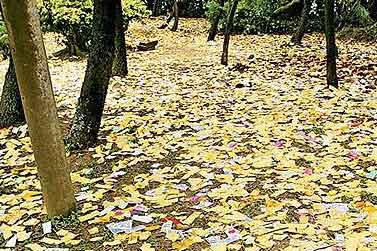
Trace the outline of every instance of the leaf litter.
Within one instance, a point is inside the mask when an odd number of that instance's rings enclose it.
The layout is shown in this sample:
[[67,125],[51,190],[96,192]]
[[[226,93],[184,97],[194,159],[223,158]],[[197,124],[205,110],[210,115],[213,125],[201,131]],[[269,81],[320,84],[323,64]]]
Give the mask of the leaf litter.
[[[126,79],[114,78],[111,82],[98,146],[85,151],[70,153],[72,176],[78,204],[78,211],[69,218],[48,219],[43,208],[41,192],[26,126],[0,130],[0,247],[6,250],[120,250],[255,250],[377,250],[377,127],[376,54],[372,45],[353,41],[339,41],[339,76],[342,84],[339,90],[325,89],[325,71],[324,38],[318,35],[307,36],[303,47],[288,47],[289,36],[233,36],[229,60],[236,66],[224,67],[219,64],[221,49],[221,37],[214,43],[206,44],[206,22],[196,20],[183,20],[179,33],[157,30],[157,20],[144,23],[134,23],[127,37],[131,45],[149,39],[160,40],[156,51],[129,53],[130,74]],[[51,57],[50,64],[60,117],[65,131],[73,114],[85,68],[85,60],[72,61]],[[49,54],[56,49],[52,34],[47,34],[46,43]]]

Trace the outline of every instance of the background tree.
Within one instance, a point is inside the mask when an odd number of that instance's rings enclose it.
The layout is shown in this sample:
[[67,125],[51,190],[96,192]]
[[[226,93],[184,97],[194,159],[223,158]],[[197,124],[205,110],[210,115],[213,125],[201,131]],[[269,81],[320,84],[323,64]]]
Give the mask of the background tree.
[[159,0],[155,0],[153,1],[152,14],[153,16],[157,16],[160,15],[160,2]]
[[337,50],[335,36],[335,5],[334,0],[325,0],[325,33],[326,37],[327,59],[327,82],[328,86],[333,85],[331,86],[338,87],[338,83],[336,69],[336,64]]
[[75,207],[75,200],[68,166],[65,155],[65,151],[59,123],[57,113],[47,61],[47,58],[43,42],[35,0],[1,0],[1,4],[4,9],[4,15],[7,26],[12,54],[15,60],[15,65],[19,87],[22,97],[34,154],[38,169],[44,200],[47,210],[49,216],[66,215],[70,213]]
[[228,65],[228,54],[230,38],[230,34],[232,31],[235,13],[236,13],[237,7],[239,1],[238,0],[234,0],[231,7],[228,15],[226,28],[223,46],[223,50],[221,60],[221,64],[226,65]]
[[22,102],[17,83],[16,72],[14,66],[12,55],[10,54],[8,42],[8,38],[3,16],[1,6],[0,7],[2,21],[1,19],[0,24],[0,47],[2,51],[4,56],[9,58],[9,65],[6,74],[0,101],[0,128],[8,127],[17,125],[25,122],[25,118],[22,106]]
[[214,12],[214,16],[211,18],[210,19],[212,20],[207,41],[214,41],[218,31],[218,26],[222,15],[224,10],[223,9],[225,2],[225,0],[219,0],[218,4],[213,2],[210,3],[212,4],[207,7],[212,8],[216,8],[216,11],[214,11],[210,12],[210,13]]
[[9,59],[9,66],[6,74],[2,93],[0,103],[0,128],[19,125],[25,122],[25,118],[20,94],[17,82],[16,73],[14,65],[12,56],[10,54]]
[[172,16],[174,16],[174,21],[173,25],[171,29],[171,31],[177,31],[179,22],[179,6],[178,2],[184,0],[175,0],[173,5],[173,9]]
[[115,41],[114,39],[115,45],[115,53],[112,72],[114,76],[118,76],[123,77],[127,75],[128,73],[127,59],[127,55],[125,37],[125,27],[122,8],[122,4],[120,0],[116,2],[115,11]]
[[301,13],[300,21],[296,31],[293,36],[292,35],[291,41],[293,44],[300,45],[304,36],[309,16],[309,14],[311,6],[311,1],[309,0],[302,0],[303,6]]
[[114,50],[115,20],[116,13],[115,6],[119,6],[121,0],[94,0],[93,28],[92,35],[92,43],[85,76],[73,122],[68,142],[70,147],[73,149],[85,148],[95,143],[97,139],[106,98],[109,81],[112,73],[112,67]]

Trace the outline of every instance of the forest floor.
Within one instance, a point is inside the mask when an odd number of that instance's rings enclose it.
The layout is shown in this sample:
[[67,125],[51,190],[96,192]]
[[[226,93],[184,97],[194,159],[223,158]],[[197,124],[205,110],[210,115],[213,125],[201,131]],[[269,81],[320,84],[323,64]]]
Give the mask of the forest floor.
[[[159,21],[132,24],[127,43],[134,46],[138,41],[159,40],[157,50],[146,52],[129,51],[129,76],[124,79],[116,78],[111,81],[98,146],[87,151],[73,152],[69,156],[72,166],[72,176],[79,208],[71,217],[48,220],[42,206],[41,192],[26,126],[0,130],[0,250],[143,250],[313,250],[377,250],[377,53],[373,44],[350,41],[339,41],[339,68],[340,88],[336,90],[325,88],[325,49],[323,35],[306,35],[303,47],[290,47],[288,36],[235,36],[231,39],[229,68],[220,65],[222,35],[213,43],[206,43],[207,24],[201,20],[185,20],[177,33],[157,29]],[[85,71],[85,59],[58,59],[50,55],[59,49],[53,35],[46,35],[46,41],[52,77],[59,113],[67,134]],[[1,72],[5,72],[8,62],[1,62]]]

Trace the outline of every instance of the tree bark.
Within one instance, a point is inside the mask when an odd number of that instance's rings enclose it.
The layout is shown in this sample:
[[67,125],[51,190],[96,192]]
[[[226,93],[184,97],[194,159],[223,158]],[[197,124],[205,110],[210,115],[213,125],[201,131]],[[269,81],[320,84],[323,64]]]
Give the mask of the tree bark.
[[73,122],[68,141],[70,149],[83,149],[95,144],[97,140],[107,93],[108,85],[112,72],[112,68],[114,49],[115,25],[115,6],[119,0],[94,0],[94,15],[93,19],[92,44],[88,59],[86,72]]
[[234,0],[228,15],[227,21],[225,34],[223,47],[223,51],[221,60],[221,64],[226,65],[228,65],[228,54],[230,38],[230,34],[233,28],[234,17],[236,12],[237,7],[239,0]]
[[377,0],[372,0],[369,7],[370,15],[372,19],[377,20]]
[[174,23],[172,29],[171,27],[171,31],[173,31],[173,32],[177,31],[179,22],[179,11],[178,0],[175,0],[174,3],[173,7]]
[[65,154],[64,144],[58,119],[56,105],[53,93],[52,87],[45,49],[43,42],[38,11],[35,0],[0,0],[3,7],[5,20],[7,27],[12,55],[14,60],[17,78],[30,135],[36,163],[37,163],[44,201],[47,209],[48,215],[52,217],[60,215],[68,215],[74,210],[76,205],[67,161]]
[[117,4],[115,8],[115,52],[112,73],[113,71],[113,76],[118,76],[123,77],[127,76],[128,72],[127,59],[127,55],[125,37],[125,31],[123,15],[121,0],[120,0],[115,4]]
[[297,29],[294,35],[292,36],[291,41],[292,43],[296,45],[300,45],[304,36],[307,23],[309,16],[311,5],[311,1],[309,0],[302,0],[303,4],[303,7],[301,15],[299,24]]
[[152,15],[154,16],[158,16],[160,14],[159,11],[159,0],[154,0],[153,4]]
[[336,69],[336,63],[337,51],[335,33],[335,10],[334,12],[335,5],[334,0],[325,0],[325,33],[326,37],[327,59],[327,83],[329,87],[331,85],[337,88],[338,87],[338,83]]
[[16,73],[13,61],[12,55],[10,55],[9,60],[9,66],[6,74],[2,93],[0,103],[0,128],[6,128],[4,127],[14,126],[25,123],[25,118],[23,109],[22,104],[21,97],[17,83]]
[[[215,18],[214,22],[213,22],[209,31],[209,33],[207,41],[214,41],[218,31],[218,25],[222,14],[221,11],[220,11]],[[225,1],[226,0],[220,0],[219,3],[222,9],[224,7]]]

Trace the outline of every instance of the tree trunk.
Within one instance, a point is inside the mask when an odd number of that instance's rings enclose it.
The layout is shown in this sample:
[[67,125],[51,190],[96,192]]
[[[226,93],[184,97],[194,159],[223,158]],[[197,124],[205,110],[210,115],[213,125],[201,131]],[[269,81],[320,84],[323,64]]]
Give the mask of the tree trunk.
[[[222,9],[217,15],[215,18],[214,22],[213,22],[209,31],[209,33],[207,41],[214,41],[218,31],[218,26],[222,13],[221,14]],[[221,8],[223,8],[225,3],[225,0],[220,0],[219,5],[220,3]]]
[[78,37],[79,37],[78,33],[77,35],[74,31],[69,34],[71,35],[67,35],[66,38],[67,39],[66,44],[69,56],[73,56],[84,57],[85,55],[86,47],[85,49],[83,45],[80,45]]
[[371,18],[375,20],[376,22],[377,18],[377,0],[372,0],[369,7],[369,10]]
[[178,0],[175,0],[174,3],[173,7],[174,23],[172,28],[171,31],[177,31],[179,22],[179,11]]
[[47,209],[48,215],[52,217],[60,215],[69,215],[75,208],[75,200],[68,165],[65,154],[64,144],[58,119],[56,105],[53,93],[52,87],[45,49],[43,42],[37,6],[35,0],[1,0],[1,4],[4,9],[4,14],[8,32],[10,45],[14,60],[17,78],[30,135],[36,163],[37,163],[44,201]]
[[0,102],[0,128],[8,127],[10,126],[14,126],[25,123],[25,118],[20,94],[19,89],[17,83],[16,73],[13,61],[12,55],[10,55],[9,60],[9,67],[6,74],[3,89]]
[[112,70],[113,76],[118,76],[123,77],[127,76],[128,72],[127,61],[127,55],[125,37],[125,30],[123,16],[121,1],[117,1],[117,4],[115,8],[116,13],[115,14],[115,52],[113,66]]
[[300,22],[298,27],[294,35],[292,36],[291,41],[293,43],[296,45],[300,45],[304,36],[307,23],[310,11],[311,5],[311,1],[309,0],[303,0],[303,7],[300,19]]
[[223,51],[221,60],[221,64],[226,65],[228,65],[228,54],[230,38],[230,34],[233,28],[234,17],[236,12],[237,7],[239,0],[234,0],[228,15],[227,21],[225,34],[223,47]]
[[335,35],[335,10],[334,12],[335,5],[334,0],[325,0],[325,33],[326,37],[327,57],[327,83],[329,87],[331,85],[337,88],[338,87],[338,83],[336,69],[336,63],[337,51]]
[[87,64],[86,72],[79,99],[68,142],[71,149],[81,149],[86,148],[96,143],[106,98],[109,81],[112,73],[112,68],[114,49],[115,23],[115,7],[121,0],[95,0],[94,3],[93,29],[92,34],[92,43]]
[[153,4],[152,15],[154,16],[158,16],[160,14],[159,11],[159,0],[154,0]]

